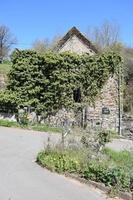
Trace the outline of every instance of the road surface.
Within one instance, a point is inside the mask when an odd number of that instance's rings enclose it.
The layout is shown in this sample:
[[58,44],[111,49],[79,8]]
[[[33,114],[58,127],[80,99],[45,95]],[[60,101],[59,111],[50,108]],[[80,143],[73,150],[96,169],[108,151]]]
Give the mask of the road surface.
[[[107,199],[106,195],[100,191],[94,188],[80,183],[74,180],[55,173],[51,173],[51,172],[47,170],[42,168],[35,163],[35,159],[37,154],[43,147],[47,142],[48,134],[12,128],[8,128],[0,127],[0,200],[89,200],[103,200]],[[55,142],[59,139],[59,135],[55,134],[51,136],[51,140]]]
[[132,140],[122,139],[114,139],[113,141],[105,145],[108,147],[116,151],[123,151],[121,150],[133,151],[133,141]]

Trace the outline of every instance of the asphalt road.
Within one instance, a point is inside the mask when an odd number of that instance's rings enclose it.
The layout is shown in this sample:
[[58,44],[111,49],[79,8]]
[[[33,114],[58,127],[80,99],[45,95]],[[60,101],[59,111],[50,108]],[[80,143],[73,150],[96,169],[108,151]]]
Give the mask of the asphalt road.
[[[35,163],[35,159],[37,154],[43,147],[47,142],[48,134],[18,129],[0,127],[0,200],[89,200],[106,200],[106,195],[100,191],[92,187],[87,186],[78,182],[74,180],[55,173],[52,173],[47,170],[42,168]],[[51,141],[55,142],[59,139],[59,135],[53,134],[55,135],[51,135]]]
[[122,139],[114,139],[113,141],[105,145],[108,147],[116,151],[121,151],[125,150],[129,151],[133,151],[133,141],[132,140]]

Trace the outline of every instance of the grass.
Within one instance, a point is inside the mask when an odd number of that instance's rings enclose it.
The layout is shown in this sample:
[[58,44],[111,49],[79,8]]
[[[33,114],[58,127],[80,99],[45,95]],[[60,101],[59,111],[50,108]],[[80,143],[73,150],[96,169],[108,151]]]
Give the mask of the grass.
[[70,174],[73,173],[80,177],[81,177],[87,180],[90,180],[103,183],[111,188],[116,190],[117,191],[130,191],[129,184],[130,186],[130,178],[133,172],[133,153],[131,152],[126,151],[118,152],[106,148],[102,153],[94,157],[94,152],[91,152],[90,149],[86,149],[80,148],[76,149],[62,148],[62,146],[59,146],[52,148],[49,147],[42,151],[37,155],[37,162],[43,167],[45,167],[52,171],[55,171],[59,173],[66,173]]
[[19,127],[19,124],[17,122],[6,120],[0,119],[0,126],[9,127]]
[[105,147],[104,152],[107,156],[109,160],[109,162],[111,162],[118,166],[118,167],[123,168],[126,173],[132,173],[133,175],[133,152],[126,151],[126,150],[118,152],[108,148],[106,148]]
[[44,132],[59,132],[57,133],[61,132],[61,129],[56,127],[52,127],[44,124],[45,125],[36,124],[38,125],[35,125],[31,126],[32,130]]
[[9,63],[4,63],[0,64],[0,74],[6,74],[10,71],[11,67],[11,64]]
[[55,171],[61,173],[67,172],[72,173],[80,173],[81,171],[81,159],[83,160],[84,155],[85,156],[84,152],[83,152],[76,150],[77,151],[69,149],[65,150],[62,151],[61,148],[59,149],[53,149],[55,150],[47,149],[46,151],[42,151],[38,154],[37,159],[37,161],[40,165],[49,169],[52,171]]
[[28,125],[23,126],[16,122],[3,119],[0,119],[0,126],[9,127],[17,127],[21,128],[30,129],[37,131],[46,132],[51,132],[55,133],[54,132],[56,133],[59,132],[57,133],[61,132],[61,129],[56,127],[52,127],[45,124]]

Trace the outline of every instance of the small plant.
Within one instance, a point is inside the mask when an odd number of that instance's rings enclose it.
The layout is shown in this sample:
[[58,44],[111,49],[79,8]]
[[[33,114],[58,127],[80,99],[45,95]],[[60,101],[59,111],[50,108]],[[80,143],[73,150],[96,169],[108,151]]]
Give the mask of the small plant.
[[102,130],[97,133],[92,133],[84,135],[81,137],[81,141],[82,145],[86,148],[90,148],[94,151],[93,152],[97,153],[101,151],[103,148],[104,146],[105,148],[105,144],[111,141],[111,131],[106,130]]
[[108,166],[104,166],[103,163],[93,162],[89,164],[87,169],[84,172],[84,177],[87,179],[91,179],[91,180],[104,183],[107,186],[120,188],[118,189],[122,190],[128,190],[129,184],[129,176],[126,174],[125,174],[123,169],[116,167],[111,168]]
[[105,144],[111,141],[111,137],[110,132],[111,131],[103,130],[99,132],[98,135],[98,142],[99,150],[101,150],[104,146],[105,148]]
[[29,122],[28,115],[28,113],[24,113],[21,119],[20,120],[20,125],[25,126],[27,126]]

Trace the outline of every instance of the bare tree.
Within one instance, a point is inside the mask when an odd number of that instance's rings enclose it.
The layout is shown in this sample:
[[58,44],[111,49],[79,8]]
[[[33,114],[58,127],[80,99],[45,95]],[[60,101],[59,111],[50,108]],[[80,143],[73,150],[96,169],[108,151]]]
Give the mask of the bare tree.
[[132,116],[133,114],[133,48],[129,47],[125,47],[124,50],[123,56],[124,60],[124,72],[125,82],[124,99],[124,111],[130,113]]
[[62,37],[61,35],[57,35],[55,36],[54,36],[50,44],[50,49],[53,50],[55,49],[58,44],[59,40],[60,41]]
[[43,53],[49,49],[49,40],[47,39],[38,39],[34,41],[32,45],[33,49],[39,53]]
[[6,26],[5,25],[1,25],[0,28],[0,61],[2,62],[5,57],[7,57],[9,52],[12,45],[16,43],[16,39],[12,34],[10,31],[10,29]]
[[54,51],[58,43],[58,42],[62,37],[60,35],[56,35],[56,37],[55,35],[51,41],[50,41],[47,39],[38,39],[33,42],[32,47],[32,48],[38,52],[39,53],[43,53],[47,51],[48,50]]
[[120,35],[119,37],[120,30],[118,25],[112,22],[106,21],[100,26],[96,27],[95,27],[88,30],[87,36],[94,42],[97,47],[101,50],[112,47],[116,46],[118,45],[115,45],[119,43],[119,39]]

